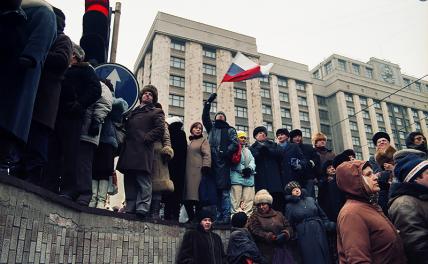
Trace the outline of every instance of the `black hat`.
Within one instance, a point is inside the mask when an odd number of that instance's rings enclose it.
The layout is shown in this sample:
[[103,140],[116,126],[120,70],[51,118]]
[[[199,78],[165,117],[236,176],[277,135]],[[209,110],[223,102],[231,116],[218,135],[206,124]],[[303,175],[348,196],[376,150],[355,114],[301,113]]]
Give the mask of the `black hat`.
[[256,138],[256,135],[261,132],[265,133],[266,137],[268,133],[267,132],[267,128],[263,126],[259,126],[255,128],[253,132],[253,138]]
[[347,161],[351,161],[350,160],[349,156],[354,156],[355,158],[355,152],[351,149],[347,149],[338,155],[333,159],[332,164],[335,169],[341,164]]
[[223,115],[224,117],[224,121],[227,121],[226,116],[226,114],[222,111],[218,111],[215,115],[214,119],[217,119],[215,118],[219,115]]
[[356,154],[354,150],[352,149],[347,149],[345,150],[341,153],[347,156],[347,157],[352,156],[355,158],[356,158]]
[[209,211],[205,209],[201,209],[197,215],[197,220],[199,224],[203,219],[208,218],[210,218],[213,222],[215,219],[212,213]]
[[333,164],[333,160],[329,160],[325,161],[322,165],[322,176],[326,176],[327,174],[327,170],[329,166],[331,166],[336,167]]
[[382,138],[383,138],[387,139],[390,143],[390,136],[386,133],[381,131],[376,133],[375,133],[373,137],[372,136],[372,140],[375,146],[377,145],[377,141]]
[[295,137],[297,136],[301,136],[302,138],[302,131],[299,129],[296,129],[292,130],[289,134],[289,136],[291,140]]
[[245,226],[247,222],[248,217],[247,217],[246,213],[242,212],[238,212],[232,216],[231,223],[232,227],[241,228]]
[[143,94],[148,91],[149,92],[151,92],[153,97],[153,101],[152,103],[154,104],[158,102],[158,93],[157,88],[153,85],[149,84],[145,86],[144,86],[142,90],[141,91],[139,98],[141,100]]
[[289,137],[290,134],[287,128],[279,128],[276,132],[276,136],[281,135],[279,134],[284,134]]

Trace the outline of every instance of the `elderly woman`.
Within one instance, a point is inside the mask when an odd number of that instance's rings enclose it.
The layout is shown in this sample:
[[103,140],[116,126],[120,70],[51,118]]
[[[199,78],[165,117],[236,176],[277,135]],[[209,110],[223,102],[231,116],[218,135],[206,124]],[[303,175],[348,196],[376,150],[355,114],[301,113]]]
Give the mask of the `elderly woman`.
[[269,263],[295,263],[285,244],[293,234],[292,228],[288,221],[280,212],[276,211],[271,208],[273,201],[272,197],[267,190],[263,189],[256,193],[254,201],[258,209],[249,217],[247,225],[248,229],[255,239],[257,245],[262,255],[267,259]]
[[226,257],[220,236],[213,232],[212,229],[213,217],[209,211],[201,210],[198,215],[198,221],[196,230],[188,230],[184,235],[180,249],[177,256],[176,264],[185,264],[189,263],[200,264],[223,264],[227,263]]
[[286,216],[296,231],[299,250],[304,264],[316,263],[320,264],[325,263],[330,263],[326,227],[330,230],[334,230],[335,224],[329,221],[325,213],[314,199],[314,198],[307,196],[306,191],[300,187],[299,183],[293,181],[288,183],[285,189],[286,194],[286,205],[285,212]]

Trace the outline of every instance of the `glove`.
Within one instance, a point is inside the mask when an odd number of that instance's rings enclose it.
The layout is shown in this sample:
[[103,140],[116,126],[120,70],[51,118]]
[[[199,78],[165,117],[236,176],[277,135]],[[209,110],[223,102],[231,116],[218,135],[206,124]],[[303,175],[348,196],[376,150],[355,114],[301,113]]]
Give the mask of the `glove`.
[[282,233],[280,234],[276,237],[275,243],[276,242],[278,243],[281,244],[285,243],[288,239],[288,234],[286,233]]
[[277,239],[276,235],[272,234],[274,233],[269,232],[268,235],[268,240],[275,241]]
[[209,97],[207,101],[209,103],[211,103],[216,99],[217,95],[216,93],[212,93]]
[[93,136],[93,137],[98,135],[100,130],[100,124],[101,124],[100,122],[96,120],[92,120],[88,130],[88,135]]
[[245,168],[242,170],[242,174],[243,178],[249,178],[251,176],[252,172],[251,168]]
[[210,175],[211,168],[206,166],[203,166],[201,169],[201,171],[202,175],[206,176]]
[[259,150],[259,153],[262,155],[267,155],[269,151],[267,147],[265,146],[261,146]]
[[301,161],[299,159],[295,158],[291,158],[290,164],[291,168],[295,171],[299,171],[303,169],[302,168]]

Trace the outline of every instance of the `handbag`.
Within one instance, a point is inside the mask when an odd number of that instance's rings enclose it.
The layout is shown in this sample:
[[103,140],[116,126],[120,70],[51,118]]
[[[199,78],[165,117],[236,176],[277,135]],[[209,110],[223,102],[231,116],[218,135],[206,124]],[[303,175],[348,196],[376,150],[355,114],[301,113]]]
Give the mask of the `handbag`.
[[241,154],[242,148],[241,144],[238,143],[238,149],[232,154],[231,163],[237,165],[235,164],[239,164],[241,160]]

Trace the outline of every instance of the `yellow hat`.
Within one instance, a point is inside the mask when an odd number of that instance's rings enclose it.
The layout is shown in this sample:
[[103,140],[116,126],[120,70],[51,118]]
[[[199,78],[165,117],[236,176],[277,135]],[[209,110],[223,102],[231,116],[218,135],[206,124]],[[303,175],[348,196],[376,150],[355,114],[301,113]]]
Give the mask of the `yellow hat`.
[[246,137],[247,139],[247,133],[243,131],[237,131],[237,136],[238,138],[242,137]]

